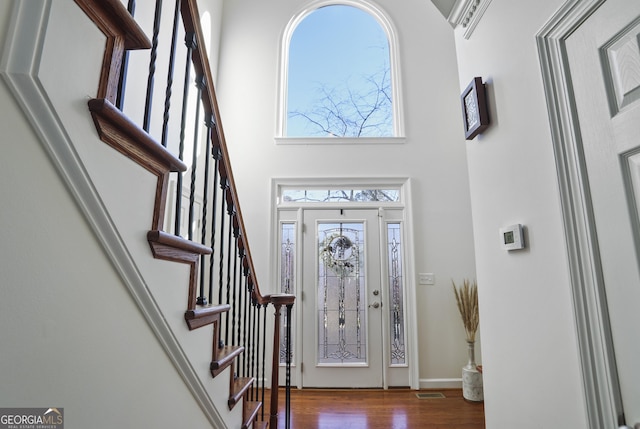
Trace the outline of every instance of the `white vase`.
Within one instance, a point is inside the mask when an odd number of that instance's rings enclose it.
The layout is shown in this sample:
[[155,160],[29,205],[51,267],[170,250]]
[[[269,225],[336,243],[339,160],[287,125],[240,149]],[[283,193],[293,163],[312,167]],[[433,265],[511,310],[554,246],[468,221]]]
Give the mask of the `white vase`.
[[467,400],[477,402],[483,401],[483,385],[482,374],[478,370],[475,361],[475,342],[471,341],[467,341],[468,345],[468,363],[462,368],[462,375],[463,397]]
[[467,339],[468,351],[468,360],[467,364],[464,368],[471,369],[476,369],[475,354],[475,342],[473,341],[468,341]]

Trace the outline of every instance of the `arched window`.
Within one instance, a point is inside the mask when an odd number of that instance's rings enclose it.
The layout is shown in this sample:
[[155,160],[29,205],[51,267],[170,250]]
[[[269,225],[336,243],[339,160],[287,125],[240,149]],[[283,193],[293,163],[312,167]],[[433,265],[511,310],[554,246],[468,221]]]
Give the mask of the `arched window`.
[[315,2],[299,14],[290,22],[284,37],[282,70],[283,78],[280,105],[279,135],[288,138],[326,137],[331,138],[389,138],[403,136],[402,120],[400,116],[399,89],[396,68],[395,34],[390,23],[379,10],[366,2],[349,0],[338,2]]

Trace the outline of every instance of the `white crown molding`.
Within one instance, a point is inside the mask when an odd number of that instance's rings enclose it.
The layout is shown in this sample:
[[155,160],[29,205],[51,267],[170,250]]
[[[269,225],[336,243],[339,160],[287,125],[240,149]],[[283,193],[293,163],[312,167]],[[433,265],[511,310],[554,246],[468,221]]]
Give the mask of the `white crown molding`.
[[[52,0],[38,1],[18,1],[14,2],[7,39],[0,62],[0,73],[21,107],[82,212],[158,340],[213,427],[227,428],[215,405],[152,295],[92,182],[64,126],[56,112],[39,78],[40,64]],[[87,109],[87,121],[91,120]]]
[[454,28],[461,26],[464,28],[463,35],[464,39],[469,39],[485,12],[492,0],[457,0],[452,9],[449,15],[448,20]]
[[565,41],[605,0],[567,0],[536,36],[554,148],[562,208],[576,326],[588,427],[592,429],[618,427],[618,415],[621,409],[617,392],[617,379],[610,332],[608,327],[606,300],[600,276],[597,242],[588,186],[586,168],[581,152],[581,141],[578,131],[578,121],[572,89],[568,62],[565,51]]

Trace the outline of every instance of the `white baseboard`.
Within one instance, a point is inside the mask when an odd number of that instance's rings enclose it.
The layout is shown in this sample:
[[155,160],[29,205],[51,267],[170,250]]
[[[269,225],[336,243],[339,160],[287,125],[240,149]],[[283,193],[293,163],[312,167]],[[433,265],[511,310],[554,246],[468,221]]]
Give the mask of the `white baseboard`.
[[449,379],[419,379],[419,389],[434,389],[453,388],[462,389],[462,378],[451,378]]

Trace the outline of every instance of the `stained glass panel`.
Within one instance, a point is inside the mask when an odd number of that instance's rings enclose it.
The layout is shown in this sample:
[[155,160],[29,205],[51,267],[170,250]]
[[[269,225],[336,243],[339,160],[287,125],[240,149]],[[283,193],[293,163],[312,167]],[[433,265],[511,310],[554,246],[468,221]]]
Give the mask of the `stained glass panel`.
[[[296,233],[295,228],[296,224],[292,222],[281,223],[280,240],[280,273],[281,293],[296,294],[295,285],[296,245]],[[283,311],[282,314],[280,338],[281,338],[280,353],[280,364],[286,364],[286,352],[285,335],[287,326],[286,323],[286,312]],[[293,343],[295,336],[294,330],[295,325],[292,314],[292,329],[290,342],[291,358],[293,364]]]
[[319,223],[317,232],[319,256],[318,261],[317,295],[318,333],[318,364],[363,364],[367,362],[366,347],[366,319],[364,310],[365,302],[364,231],[364,223],[359,222],[351,223]]
[[401,227],[400,223],[388,223],[387,228],[388,253],[389,289],[390,311],[390,343],[391,347],[390,352],[391,353],[390,360],[391,365],[406,364],[405,340],[404,329],[404,310],[403,289],[402,264],[403,264]]

